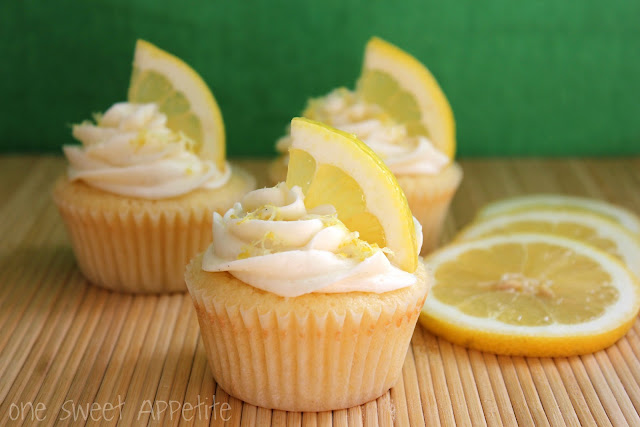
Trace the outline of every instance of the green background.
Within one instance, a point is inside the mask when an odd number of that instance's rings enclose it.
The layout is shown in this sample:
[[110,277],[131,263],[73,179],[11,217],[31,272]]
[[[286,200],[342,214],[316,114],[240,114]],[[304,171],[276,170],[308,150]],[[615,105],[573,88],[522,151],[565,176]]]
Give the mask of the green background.
[[430,1],[332,0],[317,1],[183,0],[0,0],[0,130],[0,149],[5,152],[58,151],[61,144],[71,142],[69,125],[126,98],[135,38],[144,38],[184,59],[207,80],[220,104],[226,124],[229,155],[271,156],[275,139],[282,134],[290,118],[300,112],[309,96],[319,96],[340,85],[352,87],[360,71],[363,47],[370,36],[378,35],[409,51],[429,67],[439,81],[452,105],[457,123],[459,155],[613,155],[640,154],[640,0],[583,1],[528,1],[486,0]]

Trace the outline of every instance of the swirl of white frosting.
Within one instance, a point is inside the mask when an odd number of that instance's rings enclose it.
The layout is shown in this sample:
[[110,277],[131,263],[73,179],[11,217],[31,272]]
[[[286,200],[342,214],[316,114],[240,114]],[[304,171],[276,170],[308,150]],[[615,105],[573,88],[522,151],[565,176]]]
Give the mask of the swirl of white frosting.
[[[303,193],[299,187],[288,188],[284,182],[275,187],[256,190],[249,193],[223,216],[214,212],[213,227],[213,242],[205,252],[202,263],[203,270],[212,272],[227,271],[238,279],[255,287],[285,297],[294,297],[312,292],[329,293],[351,292],[355,291],[381,293],[407,287],[417,282],[415,276],[392,265],[383,250],[358,239],[358,233],[349,231],[336,217],[334,208],[329,205],[320,206],[309,211],[305,208]],[[420,225],[414,219],[420,251],[422,237]]]
[[[437,174],[450,162],[449,158],[433,146],[430,140],[423,136],[409,137],[405,126],[393,121],[378,105],[366,103],[353,92],[340,87],[324,97],[312,100],[307,111],[309,118],[323,122],[343,131],[354,134],[374,150],[394,174]],[[291,144],[291,138],[287,135],[279,140],[276,147],[279,151],[286,153]]]
[[96,125],[88,121],[73,127],[73,135],[82,145],[66,145],[62,148],[69,162],[68,175],[70,180],[81,180],[94,187],[119,195],[150,199],[168,198],[186,194],[198,188],[214,189],[224,185],[230,177],[231,169],[227,163],[223,171],[219,170],[213,162],[200,159],[190,148],[194,143],[183,134],[174,132],[166,126],[167,120],[166,114],[160,113],[156,104],[133,104],[124,102],[115,104],[100,117],[96,118]]

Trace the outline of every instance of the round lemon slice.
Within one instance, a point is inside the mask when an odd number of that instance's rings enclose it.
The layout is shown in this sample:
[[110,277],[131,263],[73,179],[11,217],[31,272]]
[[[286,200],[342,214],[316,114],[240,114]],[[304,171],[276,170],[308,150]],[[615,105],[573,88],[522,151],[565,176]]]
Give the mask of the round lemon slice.
[[640,239],[617,223],[601,216],[580,210],[561,211],[550,209],[538,209],[536,210],[518,211],[506,214],[482,218],[468,226],[459,233],[457,238],[466,240],[501,233],[524,232],[535,232],[548,233],[575,239],[594,246],[620,259],[632,271],[640,277]]
[[183,133],[194,141],[194,150],[201,158],[213,161],[221,171],[225,168],[225,133],[222,115],[215,99],[203,79],[190,67],[180,59],[143,40],[138,40],[135,48],[133,68],[128,94],[128,101],[134,103],[157,103],[160,111],[167,115],[167,126],[174,131]]
[[436,252],[425,261],[432,270],[435,281],[421,314],[420,321],[428,330],[455,343],[479,350],[501,354],[543,357],[576,355],[600,350],[612,344],[625,334],[635,320],[640,306],[640,287],[634,276],[617,259],[598,249],[578,241],[548,234],[513,233],[486,237],[450,245]]
[[427,135],[436,147],[451,159],[455,156],[455,122],[449,102],[434,77],[427,68],[414,57],[395,46],[381,39],[373,37],[366,46],[362,73],[357,84],[357,90],[366,101],[380,106],[397,121],[406,125],[410,135]]
[[413,273],[417,267],[417,245],[413,218],[406,199],[394,176],[375,153],[367,146],[352,135],[308,119],[294,118],[291,123],[292,146],[289,151],[290,157],[286,182],[289,187],[300,186],[305,196],[305,204],[309,209],[329,203],[335,207],[339,218],[350,230],[358,232],[360,239],[390,250],[389,256],[392,263],[403,270]]
[[591,212],[608,218],[618,223],[637,235],[640,235],[640,220],[637,215],[619,206],[600,200],[583,197],[562,195],[558,194],[535,194],[531,195],[521,196],[499,200],[489,204],[482,208],[477,214],[477,218],[483,218],[524,210],[550,209],[563,210],[581,210]]

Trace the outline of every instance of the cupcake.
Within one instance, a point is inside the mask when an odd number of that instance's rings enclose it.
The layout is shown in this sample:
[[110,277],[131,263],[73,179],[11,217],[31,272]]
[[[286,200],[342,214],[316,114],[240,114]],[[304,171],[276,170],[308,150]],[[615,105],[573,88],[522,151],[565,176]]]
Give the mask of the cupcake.
[[[331,178],[323,188],[317,183],[328,176],[316,160],[316,170],[306,170],[307,196],[299,186],[285,183],[251,192],[224,215],[214,214],[212,243],[206,251],[193,259],[186,270],[186,281],[195,306],[207,355],[215,381],[230,395],[257,406],[290,411],[327,411],[359,405],[377,398],[395,384],[399,377],[411,337],[431,281],[417,255],[421,244],[420,226],[411,216],[405,199],[390,173],[386,174],[371,169],[362,158],[373,154],[367,151],[344,147],[355,152],[350,170],[357,176],[369,176],[373,181],[362,185],[363,191],[369,186],[383,193],[391,187],[399,197],[386,197],[388,204],[370,211],[386,212],[387,218],[378,218],[386,227],[403,226],[409,232],[407,260],[401,260],[399,248],[383,248],[361,238],[362,234],[345,225],[354,206],[322,204],[310,208],[310,199],[323,191],[331,195]],[[309,122],[308,128],[320,129],[319,150],[332,136],[320,125]],[[333,156],[343,159],[350,156],[332,149]],[[350,217],[353,227],[358,228],[358,222]],[[336,194],[344,189],[334,188]]]
[[[250,174],[224,161],[224,131],[215,100],[202,80],[182,61],[140,40],[137,46],[129,102],[117,103],[90,121],[73,126],[73,135],[82,145],[67,145],[62,148],[69,163],[66,173],[55,182],[53,197],[67,229],[80,270],[91,283],[117,291],[148,293],[185,291],[184,268],[194,255],[206,248],[211,240],[212,213],[226,211],[247,192],[255,188],[255,180]],[[174,99],[180,97],[183,117],[190,117],[186,127],[165,95],[153,88],[153,80],[162,75],[169,76]],[[144,101],[162,97],[164,102],[142,102],[131,95],[140,87],[145,87]],[[189,85],[197,88],[197,94],[178,90]],[[153,54],[154,63],[148,64],[148,54]]]
[[[462,179],[462,168],[454,162],[455,146],[455,126],[451,109],[447,100],[436,81],[427,69],[413,57],[394,46],[377,38],[372,38],[366,46],[363,70],[355,90],[340,88],[333,90],[326,96],[310,100],[302,116],[330,125],[355,135],[373,149],[394,173],[408,200],[413,213],[422,225],[423,235],[423,254],[437,247],[450,203]],[[285,176],[291,139],[288,134],[278,140],[275,149],[282,154],[269,166],[269,177],[274,183],[282,180]]]

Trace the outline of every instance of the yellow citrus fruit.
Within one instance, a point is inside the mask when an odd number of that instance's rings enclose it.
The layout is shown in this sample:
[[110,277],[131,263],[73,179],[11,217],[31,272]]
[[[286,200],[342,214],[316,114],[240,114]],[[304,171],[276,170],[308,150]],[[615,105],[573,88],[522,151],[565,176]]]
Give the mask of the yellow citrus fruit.
[[329,203],[335,207],[339,218],[350,230],[359,232],[361,239],[392,251],[390,258],[393,264],[406,271],[413,273],[417,267],[417,245],[413,218],[406,199],[394,176],[374,152],[354,136],[309,119],[294,118],[291,123],[292,143],[286,183],[289,187],[300,186],[305,196],[305,204],[309,209]]
[[410,135],[424,135],[430,138],[434,145],[451,159],[454,158],[456,145],[455,138],[455,122],[449,102],[434,77],[427,68],[414,57],[395,46],[381,39],[373,37],[366,46],[362,72],[357,85],[357,92],[368,102],[379,105],[398,122],[405,124]]
[[596,248],[576,240],[542,233],[513,233],[491,236],[452,244],[434,253],[425,261],[434,274],[435,281],[421,314],[421,322],[428,330],[455,343],[479,350],[508,355],[544,357],[577,355],[600,350],[612,344],[625,334],[635,320],[640,306],[640,286],[635,277],[619,260]]
[[640,220],[637,215],[628,210],[616,205],[600,200],[590,198],[557,194],[534,194],[503,199],[489,204],[482,208],[477,215],[477,218],[484,218],[497,215],[507,214],[513,212],[527,210],[549,209],[558,210],[579,210],[586,211],[606,217],[618,223],[636,235],[640,235]]
[[544,208],[531,209],[531,210],[516,211],[505,214],[481,218],[465,228],[458,234],[457,238],[466,240],[495,234],[519,232],[549,233],[575,239],[599,248],[620,259],[632,271],[640,277],[640,239],[617,223],[602,216],[579,210],[560,210]]
[[160,111],[167,115],[167,126],[174,131],[183,133],[195,142],[194,150],[201,158],[211,160],[222,170],[225,166],[225,132],[221,112],[215,99],[203,79],[190,67],[180,59],[143,40],[138,40],[136,44],[132,74],[128,94],[128,101],[134,103],[156,103],[159,107]]

